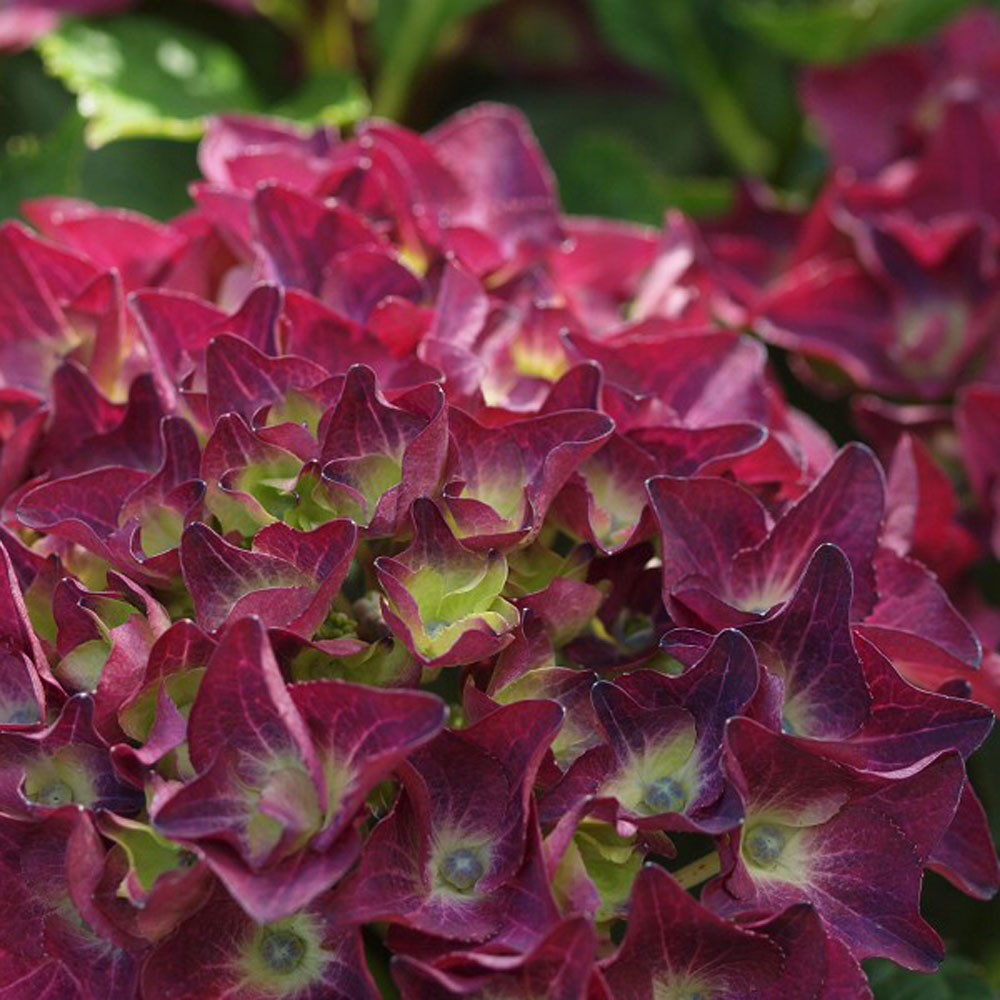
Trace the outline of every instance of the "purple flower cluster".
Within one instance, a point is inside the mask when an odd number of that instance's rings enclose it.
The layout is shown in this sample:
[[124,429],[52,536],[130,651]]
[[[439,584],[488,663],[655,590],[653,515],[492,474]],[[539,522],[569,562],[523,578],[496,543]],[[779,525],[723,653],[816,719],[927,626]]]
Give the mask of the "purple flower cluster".
[[[807,361],[833,362],[866,388],[939,401],[983,349],[995,255],[985,146],[970,147],[962,185],[935,178],[952,127],[993,142],[1000,124],[988,101],[934,78],[941,105],[927,135],[900,129],[901,157],[875,173],[837,174],[819,204],[802,218],[747,200],[729,221],[700,229],[670,214],[662,234],[622,223],[561,217],[551,174],[521,117],[509,108],[478,105],[423,136],[377,121],[346,137],[253,118],[219,118],[203,140],[193,211],[167,224],[62,198],[26,205],[35,232],[13,222],[0,229],[0,921],[0,997],[109,1000],[363,1000],[380,996],[365,953],[386,952],[404,1000],[459,997],[577,1000],[864,998],[870,994],[858,961],[878,955],[924,971],[941,962],[943,943],[918,912],[922,875],[931,868],[973,896],[990,897],[999,882],[996,855],[963,762],[988,735],[999,698],[976,634],[947,591],[980,550],[925,439],[883,405],[880,427],[898,426],[884,466],[864,444],[841,447],[785,400],[750,325]],[[821,75],[808,91],[839,122]],[[972,461],[985,500],[994,477]],[[916,128],[928,118],[914,106],[899,117]]]

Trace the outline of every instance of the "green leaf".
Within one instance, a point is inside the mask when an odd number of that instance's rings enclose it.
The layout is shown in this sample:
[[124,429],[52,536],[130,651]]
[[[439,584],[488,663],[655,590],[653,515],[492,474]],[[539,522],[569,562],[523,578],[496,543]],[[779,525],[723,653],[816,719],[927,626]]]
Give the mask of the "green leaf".
[[[618,0],[589,0],[595,18],[603,36],[627,61],[653,75],[683,81],[683,76],[677,56],[677,48],[668,13],[662,9],[666,4],[648,3],[623,3]],[[676,3],[688,3],[690,0],[672,0]]]
[[643,853],[630,848],[620,853],[612,848],[606,841],[592,837],[589,832],[576,834],[573,844],[588,875],[597,890],[601,903],[594,917],[599,923],[621,916],[627,906],[634,882],[643,862]]
[[0,118],[0,134],[4,139],[21,134],[46,134],[58,128],[73,107],[73,98],[60,83],[48,76],[36,51],[29,50],[14,54],[4,53],[0,61],[0,100],[2,107]]
[[199,176],[196,159],[196,145],[192,142],[180,142],[164,139],[128,139],[114,142],[99,149],[88,151],[83,160],[78,195],[100,205],[128,208],[162,220],[190,209],[189,183]]
[[865,966],[876,1000],[995,1000],[996,995],[983,979],[981,973],[975,965],[961,956],[948,956],[936,973],[929,975],[909,971],[883,959],[866,962]]
[[300,90],[288,99],[269,109],[268,113],[290,118],[307,123],[343,126],[351,124],[368,116],[371,110],[371,103],[362,83],[355,75],[333,68],[310,75]]
[[383,941],[372,927],[368,926],[362,930],[366,964],[375,981],[380,996],[386,1000],[399,1000],[400,993],[390,973],[391,954]]
[[94,148],[123,137],[157,137],[188,139],[199,137],[206,116],[218,110],[258,110],[259,100],[243,63],[229,47],[194,31],[150,17],[126,16],[93,22],[69,21],[37,43],[46,69],[77,96],[77,107],[87,121],[86,140]]
[[599,857],[614,864],[621,865],[630,860],[636,852],[634,837],[621,837],[610,824],[590,821],[584,821],[578,829],[577,840],[583,847],[585,857]]
[[580,136],[591,133],[612,135],[625,142],[659,170],[669,175],[683,175],[704,172],[717,162],[710,136],[694,102],[676,93],[663,95],[622,85],[562,85],[546,88],[506,83],[486,91],[484,96],[488,99],[515,105],[527,115],[548,156],[555,164],[566,160]]
[[84,123],[78,115],[71,113],[52,133],[42,136],[30,133],[13,136],[6,140],[0,162],[0,218],[17,216],[22,201],[51,194],[75,194],[78,190],[79,180],[85,151],[82,140]]
[[730,205],[732,197],[732,183],[728,179],[701,177],[674,177],[659,169],[655,162],[626,135],[612,131],[593,130],[579,134],[556,164],[563,204],[569,213],[600,215],[659,225],[667,208],[674,207],[697,216],[719,214]]
[[936,28],[966,5],[965,0],[820,0],[816,2],[772,0],[729,0],[727,10],[731,17],[760,42],[799,61],[830,63],[850,60],[873,48],[898,44],[912,40]]
[[123,847],[128,857],[140,888],[148,891],[152,888],[159,876],[180,866],[184,849],[181,845],[166,839],[146,824],[109,814],[105,817],[104,832]]
[[625,59],[660,78],[682,82],[696,98],[720,146],[740,171],[757,174],[767,173],[774,163],[777,153],[748,114],[743,93],[735,86],[727,71],[727,62],[740,54],[712,45],[709,32],[713,6],[686,0],[672,0],[668,2],[624,3],[619,0],[590,0],[590,4],[602,32]]
[[373,103],[376,114],[393,118],[400,116],[411,98],[412,83],[425,63],[437,50],[447,32],[464,19],[494,4],[498,0],[380,0],[373,26],[373,34],[380,58]]
[[198,176],[195,144],[156,139],[132,139],[115,142],[96,150],[89,150],[84,143],[85,121],[72,110],[50,134],[19,134],[6,140],[0,160],[0,218],[17,216],[21,203],[29,199],[52,195],[79,197],[101,205],[129,208],[162,220],[189,209],[188,184]]

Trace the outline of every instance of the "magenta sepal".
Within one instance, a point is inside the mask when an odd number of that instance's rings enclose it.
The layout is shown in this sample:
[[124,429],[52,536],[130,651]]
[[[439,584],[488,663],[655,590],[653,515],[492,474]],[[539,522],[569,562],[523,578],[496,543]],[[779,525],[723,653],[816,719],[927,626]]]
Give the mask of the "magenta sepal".
[[625,937],[615,954],[601,962],[601,970],[615,1000],[644,1000],[662,991],[667,995],[696,995],[700,992],[726,1000],[782,1000],[794,996],[826,996],[821,991],[828,976],[823,926],[810,906],[800,904],[787,907],[769,919],[742,924],[724,920],[701,905],[663,869],[654,864],[646,864],[633,885]]
[[432,964],[402,955],[393,960],[392,974],[404,1000],[440,1000],[489,994],[536,997],[540,1000],[581,1000],[591,979],[596,943],[594,931],[586,919],[577,917],[563,920],[529,952],[522,955],[505,955],[474,951],[458,952],[439,958]]
[[356,546],[357,528],[347,519],[328,522],[310,532],[299,532],[281,523],[273,523],[256,533],[251,551],[231,544],[200,522],[186,528],[180,547],[183,576],[193,599],[198,623],[213,632],[244,615],[259,614],[266,625],[286,628],[307,638],[312,636],[323,621],[347,573]]
[[431,738],[444,722],[440,701],[431,695],[364,688],[335,681],[318,681],[288,688],[281,676],[261,620],[242,617],[225,632],[211,658],[190,714],[188,743],[195,779],[165,786],[151,810],[154,824],[162,833],[199,851],[245,910],[260,921],[285,917],[331,887],[354,861],[359,847],[357,815],[367,793],[413,749]]
[[[149,1000],[178,1000],[182,997],[226,997],[230,1000],[270,1000],[276,996],[293,995],[299,1000],[378,1000],[380,994],[366,966],[359,928],[340,923],[329,900],[319,899],[287,920],[258,925],[220,888],[209,901],[154,950],[142,968],[142,995]],[[279,944],[291,949],[299,958],[298,966],[286,970]]]
[[540,763],[561,722],[563,710],[551,701],[523,701],[501,708],[463,730],[443,732],[425,748],[411,755],[400,771],[404,788],[391,813],[376,826],[365,846],[358,872],[345,886],[343,904],[353,920],[387,920],[424,933],[464,941],[480,941],[496,936],[507,924],[506,907],[524,864],[532,826],[531,788]]
[[900,771],[877,774],[857,770],[822,757],[823,743],[813,740],[810,749],[789,737],[776,734],[747,719],[733,719],[727,728],[723,765],[744,801],[746,816],[743,827],[720,844],[723,873],[702,891],[705,904],[724,914],[775,912],[801,900],[812,903],[828,928],[844,942],[857,959],[877,956],[890,958],[908,968],[933,970],[943,957],[943,946],[935,931],[920,917],[918,905],[924,867],[954,818],[965,779],[960,755],[949,751]]

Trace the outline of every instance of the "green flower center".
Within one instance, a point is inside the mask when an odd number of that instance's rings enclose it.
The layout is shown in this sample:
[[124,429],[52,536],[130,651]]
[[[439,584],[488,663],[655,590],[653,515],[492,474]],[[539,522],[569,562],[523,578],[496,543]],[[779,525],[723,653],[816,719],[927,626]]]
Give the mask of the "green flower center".
[[460,891],[469,891],[484,876],[485,868],[480,858],[473,850],[466,848],[459,848],[446,855],[442,861],[439,869],[441,877],[452,886]]
[[319,984],[331,956],[322,947],[324,932],[319,922],[310,912],[301,912],[277,922],[257,927],[246,940],[239,959],[239,969],[247,988],[244,995],[274,998],[313,995],[312,988]]
[[307,942],[303,937],[291,930],[281,929],[265,931],[259,943],[259,951],[262,961],[270,971],[280,975],[290,975],[301,966],[305,958],[307,950]]
[[765,823],[755,827],[748,831],[744,840],[744,852],[748,858],[755,866],[766,869],[773,869],[778,863],[787,843],[787,836],[785,831],[777,825]]
[[60,807],[74,802],[74,795],[72,787],[67,783],[56,778],[37,791],[33,799],[37,804],[49,807]]
[[357,631],[357,624],[351,616],[345,613],[337,611],[331,611],[314,635],[314,640],[333,640],[355,635]]
[[709,1000],[716,995],[715,990],[702,984],[692,986],[692,979],[686,975],[682,981],[666,982],[659,981],[654,983],[653,1000]]
[[88,748],[65,746],[56,751],[51,757],[36,758],[25,767],[23,793],[26,800],[37,805],[54,808],[70,804],[89,806],[98,798],[90,774],[90,766],[84,752]]
[[655,780],[645,787],[643,797],[646,804],[655,813],[677,813],[682,812],[688,803],[687,795],[683,786],[672,777],[665,776]]

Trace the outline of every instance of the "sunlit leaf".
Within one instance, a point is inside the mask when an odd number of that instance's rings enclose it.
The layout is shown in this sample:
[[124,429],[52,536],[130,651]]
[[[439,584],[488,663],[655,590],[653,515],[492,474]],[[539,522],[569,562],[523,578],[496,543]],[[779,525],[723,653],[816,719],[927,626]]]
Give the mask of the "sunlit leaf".
[[933,976],[909,971],[884,960],[875,960],[865,964],[876,1000],[993,1000],[995,994],[974,964],[961,956],[952,956],[945,959],[940,968]]
[[304,122],[341,126],[353,123],[367,116],[371,109],[371,103],[361,81],[355,76],[337,69],[331,68],[309,76],[303,86],[289,98],[276,106],[268,109],[269,114],[276,114]]
[[260,104],[245,67],[236,54],[223,43],[170,23],[147,17],[128,16],[91,23],[73,20],[39,41],[38,48],[48,72],[59,79],[77,98],[78,111],[87,119],[86,142],[95,147],[123,137],[197,138],[207,115],[221,109],[254,109]]

